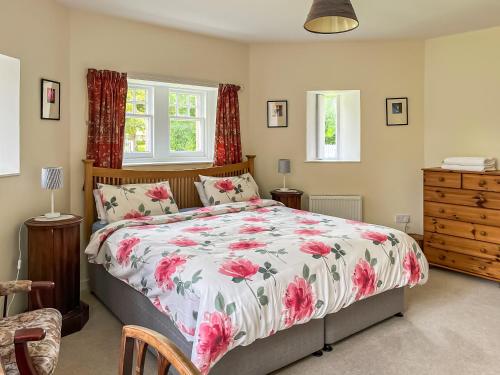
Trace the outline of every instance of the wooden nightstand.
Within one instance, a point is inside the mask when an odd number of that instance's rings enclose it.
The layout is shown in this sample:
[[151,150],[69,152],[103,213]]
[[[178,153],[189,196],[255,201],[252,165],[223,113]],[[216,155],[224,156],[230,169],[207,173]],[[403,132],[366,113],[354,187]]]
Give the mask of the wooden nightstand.
[[55,296],[52,306],[58,309],[63,316],[62,329],[63,336],[80,330],[86,323],[89,317],[89,306],[80,300],[80,225],[83,219],[77,215],[70,219],[57,221],[38,221],[31,219],[24,222],[28,229],[28,279],[35,281],[52,281],[56,284],[54,294],[42,295],[42,303],[49,304]]
[[287,207],[295,209],[301,209],[301,200],[303,193],[302,191],[298,190],[285,191],[273,190],[271,194],[273,200],[279,201],[286,205]]

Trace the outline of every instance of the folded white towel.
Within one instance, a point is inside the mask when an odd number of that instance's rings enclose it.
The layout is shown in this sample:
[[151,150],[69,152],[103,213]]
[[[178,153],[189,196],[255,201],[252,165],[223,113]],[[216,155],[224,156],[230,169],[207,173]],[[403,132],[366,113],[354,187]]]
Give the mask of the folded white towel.
[[495,158],[487,157],[452,157],[444,159],[443,164],[458,165],[463,165],[467,166],[470,165],[475,166],[488,165],[488,166],[496,163],[496,159]]
[[494,171],[496,170],[495,166],[475,165],[468,165],[450,164],[446,164],[444,162],[441,166],[442,169],[461,171],[482,172],[490,171]]

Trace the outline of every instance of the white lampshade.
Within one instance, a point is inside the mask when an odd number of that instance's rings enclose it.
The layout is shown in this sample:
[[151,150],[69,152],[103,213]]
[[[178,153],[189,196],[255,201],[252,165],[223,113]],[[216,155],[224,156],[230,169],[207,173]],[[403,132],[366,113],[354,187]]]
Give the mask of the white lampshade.
[[291,173],[291,161],[288,159],[279,159],[278,166],[278,173],[283,174],[287,174]]
[[41,185],[42,189],[53,190],[57,190],[63,188],[63,167],[43,167],[41,173]]

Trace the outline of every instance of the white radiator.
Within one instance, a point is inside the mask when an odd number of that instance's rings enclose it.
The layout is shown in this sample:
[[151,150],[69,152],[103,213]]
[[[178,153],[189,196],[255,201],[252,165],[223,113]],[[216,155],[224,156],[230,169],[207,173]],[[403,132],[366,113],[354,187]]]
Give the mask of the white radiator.
[[361,221],[363,220],[362,205],[362,196],[309,196],[309,211],[326,215],[347,219]]

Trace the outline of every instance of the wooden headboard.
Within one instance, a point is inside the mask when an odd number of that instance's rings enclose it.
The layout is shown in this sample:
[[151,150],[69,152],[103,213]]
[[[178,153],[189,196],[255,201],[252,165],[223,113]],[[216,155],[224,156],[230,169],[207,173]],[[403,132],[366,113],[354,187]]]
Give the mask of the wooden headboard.
[[199,180],[199,175],[224,177],[233,176],[237,176],[248,172],[254,175],[254,163],[255,155],[246,155],[247,161],[241,163],[217,167],[184,170],[156,171],[102,168],[93,166],[94,160],[83,160],[85,166],[84,177],[84,198],[85,202],[84,211],[84,222],[86,239],[90,238],[92,225],[96,220],[96,214],[95,203],[93,195],[93,189],[97,188],[97,183],[101,183],[111,185],[116,185],[146,183],[152,183],[167,180],[169,181],[174,197],[179,208],[202,207],[194,182]]

